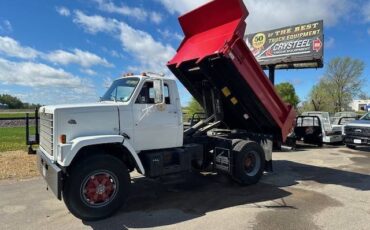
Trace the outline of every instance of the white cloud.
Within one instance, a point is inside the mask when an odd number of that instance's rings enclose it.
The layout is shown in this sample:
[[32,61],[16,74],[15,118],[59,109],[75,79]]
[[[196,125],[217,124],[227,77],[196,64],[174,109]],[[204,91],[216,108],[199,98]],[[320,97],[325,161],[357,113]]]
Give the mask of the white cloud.
[[327,48],[333,48],[335,45],[335,38],[331,37],[328,37],[325,42],[326,49]]
[[247,19],[248,24],[247,29],[248,32],[255,32],[263,30],[267,30],[281,27],[323,19],[326,26],[334,26],[341,20],[346,17],[353,7],[352,1],[348,0],[328,0],[324,1],[320,0],[306,0],[304,3],[300,1],[292,0],[279,1],[269,0],[262,1],[258,0],[245,0],[247,7],[250,11],[250,15]]
[[160,13],[156,12],[148,12],[145,10],[141,8],[135,7],[129,7],[125,5],[118,6],[114,4],[111,0],[93,0],[98,4],[98,8],[103,11],[111,13],[115,13],[135,18],[138,20],[143,21],[150,20],[155,23],[158,24],[163,21],[162,20],[162,16]]
[[124,56],[120,53],[116,52],[118,51],[112,50],[110,51],[108,51],[111,56],[117,58],[123,58]]
[[118,21],[113,19],[111,20],[107,20],[104,18],[98,15],[90,16],[86,15],[82,12],[78,10],[76,11],[75,12],[75,16],[73,20],[73,22],[83,27],[87,33],[88,32],[94,34],[98,32],[112,32],[117,29],[117,27]]
[[4,36],[0,36],[0,53],[7,55],[7,56],[20,58],[27,59],[33,59],[37,57],[40,53],[36,50],[32,48],[28,47],[24,47],[20,45],[17,41],[9,37]]
[[11,25],[10,21],[6,20],[2,20],[4,21],[0,21],[0,33],[9,33],[13,31],[12,25]]
[[56,6],[56,11],[62,16],[68,17],[68,15],[69,17],[71,13],[69,9],[63,6],[58,6],[57,8]]
[[107,77],[104,79],[103,86],[104,88],[108,88],[112,85],[113,81],[113,79],[109,77]]
[[149,15],[151,21],[155,23],[155,24],[159,24],[161,23],[163,19],[162,14],[161,14],[157,12],[151,12]]
[[6,60],[7,59],[0,58],[0,79],[3,84],[11,84],[34,87],[39,86],[52,86],[75,87],[81,85],[81,79],[72,75],[72,74],[66,72],[62,69],[53,68],[44,64],[35,63],[31,62],[14,62]]
[[50,53],[44,56],[45,59],[56,64],[67,65],[72,63],[77,64],[83,67],[89,67],[97,65],[100,65],[108,67],[112,67],[113,65],[109,63],[106,59],[102,58],[95,54],[85,51],[83,51],[79,49],[74,49],[73,52],[69,52],[62,50],[57,50]]
[[74,49],[73,52],[70,52],[62,50],[56,50],[51,52],[47,54],[32,48],[23,46],[17,41],[12,38],[8,37],[4,37],[0,36],[0,53],[10,57],[14,57],[24,59],[32,59],[41,58],[46,60],[55,64],[65,65],[72,64],[77,64],[83,67],[87,68],[93,66],[99,65],[107,67],[112,67],[114,66],[104,58],[100,57],[97,55],[87,51],[83,51],[79,49]]
[[184,36],[176,32],[171,32],[171,31],[167,29],[161,30],[163,29],[157,29],[157,32],[165,39],[169,39],[176,40],[180,41],[183,40]]
[[156,0],[163,4],[168,11],[173,14],[175,13],[179,13],[182,14],[189,11],[194,9],[206,3],[207,2],[209,2],[209,0],[175,0],[177,1],[171,0]]
[[366,2],[368,3],[364,6],[363,5],[362,12],[362,13],[366,22],[370,22],[370,2]]
[[123,49],[139,60],[143,68],[148,68],[145,70],[158,71],[162,71],[165,69],[165,65],[173,56],[176,52],[174,48],[167,44],[163,44],[157,41],[149,34],[143,31],[137,30],[124,23],[120,23],[120,39]]
[[4,85],[15,85],[29,87],[23,101],[47,104],[78,102],[96,101],[98,97],[95,89],[90,81],[78,77],[59,68],[54,68],[44,64],[29,62],[14,62],[1,58],[0,59],[0,82]]
[[12,94],[17,96],[24,102],[34,103],[38,103],[44,105],[58,104],[79,103],[94,102],[98,101],[98,95],[95,90],[91,90],[90,88],[86,88],[82,91],[76,88],[68,89],[70,88],[61,88],[49,86],[50,87],[42,87],[28,88],[27,93],[13,93],[17,91],[11,90]]
[[[244,0],[250,14],[247,20],[248,25],[247,28],[248,33],[266,30],[302,23],[323,19],[325,24],[329,26],[335,26],[342,18],[346,18],[353,8],[354,4],[351,0],[307,0],[303,2],[302,1],[290,0],[279,1],[273,0]],[[209,1],[207,0],[156,0],[162,3],[169,12],[182,14],[199,6]],[[369,10],[365,12],[370,12]]]
[[77,12],[73,21],[83,27],[86,31],[95,33],[100,32],[107,32],[116,38],[120,40],[123,50],[139,61],[143,72],[147,70],[156,71],[168,71],[165,67],[166,62],[176,53],[175,49],[171,46],[167,44],[163,44],[155,40],[151,35],[146,32],[132,28],[132,27],[125,23],[114,19],[106,18],[97,15],[89,16],[81,12]]
[[87,74],[91,76],[93,76],[97,74],[94,70],[90,69],[80,69],[81,72]]

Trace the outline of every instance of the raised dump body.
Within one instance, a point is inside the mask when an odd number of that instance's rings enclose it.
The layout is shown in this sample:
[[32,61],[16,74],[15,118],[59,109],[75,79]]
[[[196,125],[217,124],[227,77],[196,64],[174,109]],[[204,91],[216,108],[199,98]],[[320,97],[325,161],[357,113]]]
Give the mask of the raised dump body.
[[294,109],[289,105],[285,104],[279,96],[249,49],[243,39],[246,26],[245,19],[249,14],[242,0],[215,0],[203,6],[180,17],[179,21],[183,30],[185,37],[173,59],[167,63],[169,68],[195,98],[205,109],[208,115],[219,114],[218,118],[224,122],[230,129],[242,129],[257,133],[272,134],[276,141],[284,141],[291,130],[296,115]]

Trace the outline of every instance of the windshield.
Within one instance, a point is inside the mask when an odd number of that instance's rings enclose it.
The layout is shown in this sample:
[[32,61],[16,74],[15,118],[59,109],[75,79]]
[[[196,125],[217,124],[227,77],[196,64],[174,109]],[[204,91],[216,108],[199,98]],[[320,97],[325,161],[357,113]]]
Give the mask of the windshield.
[[113,82],[113,83],[105,94],[101,99],[101,101],[116,101],[125,102],[129,101],[132,95],[140,80],[139,78],[122,78],[124,79],[119,79]]
[[360,120],[370,120],[370,113],[367,113],[367,114],[363,116]]

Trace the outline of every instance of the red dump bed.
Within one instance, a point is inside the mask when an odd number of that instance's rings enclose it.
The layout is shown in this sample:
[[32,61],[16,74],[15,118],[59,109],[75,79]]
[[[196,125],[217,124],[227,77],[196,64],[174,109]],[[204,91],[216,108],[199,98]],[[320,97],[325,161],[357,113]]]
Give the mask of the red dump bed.
[[244,129],[249,131],[274,135],[276,140],[285,140],[292,127],[295,116],[295,110],[289,105],[285,104],[275,91],[273,86],[248,48],[243,39],[246,26],[245,22],[248,12],[242,0],[215,0],[199,8],[180,17],[179,21],[184,32],[185,37],[176,54],[168,63],[168,67],[198,101],[202,104],[207,96],[206,87],[211,87],[221,95],[224,118],[223,119],[227,126],[236,129]]

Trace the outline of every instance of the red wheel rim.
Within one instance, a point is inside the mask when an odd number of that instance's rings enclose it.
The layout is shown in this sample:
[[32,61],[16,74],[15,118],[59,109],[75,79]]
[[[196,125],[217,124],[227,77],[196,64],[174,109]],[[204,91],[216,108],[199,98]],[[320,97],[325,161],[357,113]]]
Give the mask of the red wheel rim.
[[84,202],[91,206],[100,206],[108,204],[115,197],[117,190],[117,181],[116,177],[112,174],[107,172],[98,172],[86,177],[82,186],[82,195]]
[[244,161],[244,169],[245,173],[249,176],[255,176],[258,172],[261,165],[261,160],[257,152],[255,151],[251,151],[245,156]]

